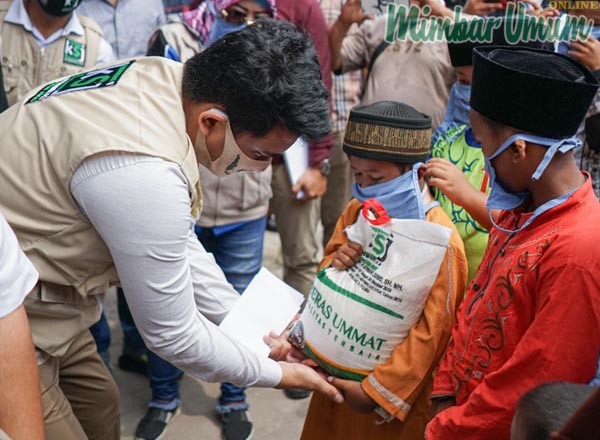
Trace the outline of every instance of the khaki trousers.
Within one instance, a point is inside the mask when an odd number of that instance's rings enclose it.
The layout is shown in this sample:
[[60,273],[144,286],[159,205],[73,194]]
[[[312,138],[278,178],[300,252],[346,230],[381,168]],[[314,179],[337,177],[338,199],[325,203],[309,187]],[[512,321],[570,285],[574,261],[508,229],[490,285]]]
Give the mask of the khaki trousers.
[[309,292],[316,275],[319,262],[318,254],[319,250],[319,244],[316,236],[317,226],[320,219],[320,198],[316,198],[306,201],[302,201],[295,199],[291,190],[291,186],[287,171],[284,164],[273,165],[272,188],[273,195],[272,202],[272,209],[276,219],[277,227],[281,239],[284,268],[284,281],[297,290],[305,295]]
[[120,436],[120,417],[118,388],[111,375],[98,355],[95,342],[90,332],[86,330],[76,337],[65,354],[60,357],[49,357],[39,368],[44,413],[45,431],[47,440],[118,440]]
[[351,187],[353,178],[349,162],[347,155],[343,151],[343,146],[344,132],[335,133],[335,140],[330,152],[331,170],[327,178],[327,190],[321,200],[321,221],[323,225],[323,248],[325,248],[335,228],[336,223],[349,202],[351,198]]
[[118,440],[120,436],[120,417],[118,388],[97,352],[96,344],[88,328],[100,318],[100,305],[95,297],[82,297],[73,288],[45,282],[40,282],[24,301],[29,320],[36,352],[40,377],[46,436],[46,440]]
[[51,357],[39,366],[42,391],[42,403],[44,407],[44,421],[47,440],[119,440],[121,433],[119,414],[119,391],[115,382],[99,356],[92,334],[87,330],[76,337],[66,353],[60,357]]

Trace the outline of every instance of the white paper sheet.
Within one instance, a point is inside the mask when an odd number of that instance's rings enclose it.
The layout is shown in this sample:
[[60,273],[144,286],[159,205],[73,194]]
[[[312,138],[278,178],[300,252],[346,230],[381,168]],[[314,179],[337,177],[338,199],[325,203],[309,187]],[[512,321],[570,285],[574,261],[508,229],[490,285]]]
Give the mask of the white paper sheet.
[[250,283],[241,298],[220,325],[221,330],[257,353],[265,357],[269,355],[270,349],[263,341],[263,337],[273,330],[278,334],[282,333],[298,311],[301,304],[304,299],[303,295],[282,281],[263,267]]
[[[283,157],[290,180],[291,185],[294,186],[299,179],[309,166],[309,143],[302,137],[300,137],[284,152]],[[299,191],[296,197],[300,200],[303,196],[303,191]]]

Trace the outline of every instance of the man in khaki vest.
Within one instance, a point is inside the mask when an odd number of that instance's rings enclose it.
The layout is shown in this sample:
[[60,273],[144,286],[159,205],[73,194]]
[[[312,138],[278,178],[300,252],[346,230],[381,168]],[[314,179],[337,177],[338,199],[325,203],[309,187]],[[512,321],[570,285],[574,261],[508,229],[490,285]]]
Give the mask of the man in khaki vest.
[[[266,225],[266,217],[271,197],[271,167],[261,172],[249,172],[220,177],[216,176],[201,165],[199,172],[203,193],[203,210],[196,227],[196,232],[201,243],[215,258],[228,281],[241,295],[262,266],[263,247]],[[152,399],[144,416],[139,422],[136,429],[136,439],[153,439],[167,430],[173,414],[177,414],[180,404],[180,370],[149,352],[148,359],[149,382],[152,393]],[[217,402],[216,410],[222,424],[223,440],[245,440],[252,436],[253,430],[245,389],[229,383],[223,383]],[[150,40],[148,55],[153,54],[184,62],[210,45],[201,43],[197,32],[183,21],[162,25]],[[135,354],[135,346],[128,347],[128,341],[140,341],[140,336],[126,309],[118,312],[124,332],[123,353],[119,359],[119,367],[127,366],[121,361],[132,359],[130,353]],[[253,9],[248,18],[252,20],[271,13],[270,9],[256,2],[249,2]],[[120,309],[123,305],[123,294],[118,292]],[[224,35],[219,34],[210,40],[216,40]],[[228,28],[223,34],[230,33]]]
[[0,57],[2,66],[3,82],[9,105],[21,100],[24,95],[35,87],[57,78],[77,73],[97,65],[113,61],[114,57],[111,47],[102,37],[102,30],[92,19],[79,15],[74,12],[82,0],[0,0]]
[[183,65],[156,57],[133,59],[51,82],[32,92],[0,116],[0,155],[3,165],[0,171],[0,207],[17,236],[21,247],[40,273],[40,282],[25,302],[38,358],[47,439],[119,439],[118,396],[115,384],[97,353],[88,327],[99,319],[100,309],[98,297],[111,286],[122,285],[135,321],[149,349],[196,378],[213,382],[229,381],[241,386],[300,387],[320,391],[339,401],[339,392],[308,367],[265,359],[223,334],[217,326],[239,298],[210,255],[199,244],[192,230],[201,207],[198,162],[217,175],[267,168],[272,155],[282,153],[300,135],[318,139],[330,130],[326,92],[323,87],[316,53],[309,39],[290,24],[268,20],[229,35]]

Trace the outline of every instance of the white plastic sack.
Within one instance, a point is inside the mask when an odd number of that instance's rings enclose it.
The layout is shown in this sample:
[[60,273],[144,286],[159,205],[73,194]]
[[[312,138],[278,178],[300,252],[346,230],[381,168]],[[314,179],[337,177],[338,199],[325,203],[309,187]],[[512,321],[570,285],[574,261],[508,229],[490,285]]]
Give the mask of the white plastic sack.
[[373,200],[366,200],[365,206],[356,223],[346,229],[349,240],[362,244],[363,255],[357,264],[345,271],[327,268],[319,272],[309,294],[304,312],[292,332],[292,338],[303,351],[332,375],[345,379],[361,380],[373,370],[375,366],[387,360],[395,346],[403,341],[421,316],[427,297],[436,279],[450,240],[451,229],[421,220],[404,220],[390,219],[385,215],[377,219],[370,218],[369,209],[375,206],[379,212],[383,207]]

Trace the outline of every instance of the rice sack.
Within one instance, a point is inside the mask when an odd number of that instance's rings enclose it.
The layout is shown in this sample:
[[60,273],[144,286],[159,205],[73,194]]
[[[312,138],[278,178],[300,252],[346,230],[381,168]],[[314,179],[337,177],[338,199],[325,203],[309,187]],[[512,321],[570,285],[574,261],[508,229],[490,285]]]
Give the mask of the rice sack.
[[374,201],[367,200],[356,223],[346,229],[349,240],[359,243],[363,248],[363,253],[358,263],[343,272],[331,267],[321,270],[313,284],[300,319],[291,331],[291,339],[295,345],[332,375],[341,378],[360,381],[370,373],[376,366],[389,358],[395,346],[403,341],[421,316],[427,297],[437,277],[450,240],[451,229],[422,220],[407,220],[391,219],[385,215],[375,218],[369,208]]

